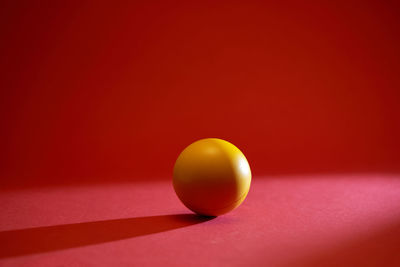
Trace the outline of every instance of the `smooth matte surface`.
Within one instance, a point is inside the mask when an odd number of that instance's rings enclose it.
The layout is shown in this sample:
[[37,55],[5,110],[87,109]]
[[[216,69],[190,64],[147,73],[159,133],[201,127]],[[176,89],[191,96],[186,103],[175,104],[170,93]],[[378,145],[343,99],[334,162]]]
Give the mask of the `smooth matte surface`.
[[249,161],[254,175],[319,173],[400,171],[400,108],[400,52],[400,1],[233,1],[229,0],[179,1],[137,1],[93,2],[79,1],[1,1],[0,6],[0,89],[0,183],[11,182],[22,185],[42,183],[51,184],[105,180],[119,181],[168,179],[177,156],[190,143],[202,138],[216,137],[228,140],[240,148]]
[[180,203],[170,182],[119,184],[103,184],[83,186],[36,187],[3,191],[0,195],[0,266],[133,266],[177,266],[296,266],[349,266],[400,266],[400,256],[398,252],[400,245],[400,175],[361,175],[325,175],[282,177],[256,177],[247,199],[239,208],[226,215],[212,219],[195,216]]

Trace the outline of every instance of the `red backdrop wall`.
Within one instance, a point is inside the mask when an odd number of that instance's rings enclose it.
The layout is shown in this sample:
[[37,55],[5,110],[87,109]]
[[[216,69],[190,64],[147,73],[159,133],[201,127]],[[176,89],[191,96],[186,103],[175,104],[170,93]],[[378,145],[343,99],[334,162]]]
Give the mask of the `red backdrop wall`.
[[1,108],[1,180],[20,183],[84,181],[169,179],[175,158],[184,147],[195,140],[206,137],[219,137],[230,141],[239,147],[249,159],[254,175],[288,173],[397,171],[400,165],[399,148],[400,33],[399,6],[393,1],[354,1],[317,3],[249,1],[158,1],[144,1],[101,4],[80,1],[67,3],[10,1],[2,2],[0,10],[1,30]]

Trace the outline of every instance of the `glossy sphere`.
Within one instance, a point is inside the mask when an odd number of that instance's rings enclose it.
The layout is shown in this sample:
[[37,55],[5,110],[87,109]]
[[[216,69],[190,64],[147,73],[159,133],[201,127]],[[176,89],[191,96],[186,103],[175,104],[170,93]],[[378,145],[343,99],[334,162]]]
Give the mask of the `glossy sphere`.
[[207,138],[195,142],[185,148],[176,161],[174,168],[173,179],[174,188],[179,198],[184,204],[188,208],[198,214],[210,216],[218,216],[233,210],[241,204],[247,195],[250,187],[251,179],[251,173],[249,165],[245,157],[241,151],[231,143],[220,139],[212,138]]

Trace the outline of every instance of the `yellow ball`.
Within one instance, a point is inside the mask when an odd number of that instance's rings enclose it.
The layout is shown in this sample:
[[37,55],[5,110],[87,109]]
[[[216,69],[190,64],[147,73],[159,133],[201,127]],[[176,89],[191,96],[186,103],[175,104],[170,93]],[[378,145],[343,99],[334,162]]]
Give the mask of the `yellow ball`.
[[191,144],[182,151],[175,163],[173,174],[173,183],[176,194],[186,207],[198,214],[210,216],[216,216],[224,214],[238,207],[243,201],[247,195],[250,187],[251,179],[251,173],[249,165],[244,155],[239,149],[229,142],[215,138],[202,139]]

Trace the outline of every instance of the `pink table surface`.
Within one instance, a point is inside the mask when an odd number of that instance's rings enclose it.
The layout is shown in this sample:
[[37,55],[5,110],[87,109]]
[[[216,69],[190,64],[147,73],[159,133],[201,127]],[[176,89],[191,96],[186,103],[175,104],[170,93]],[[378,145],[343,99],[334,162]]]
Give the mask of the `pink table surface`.
[[248,197],[241,206],[229,214],[215,218],[204,218],[194,215],[179,202],[170,183],[165,181],[144,183],[108,183],[93,185],[74,185],[2,190],[0,194],[0,266],[218,266],[400,266],[400,175],[369,174],[360,175],[321,175],[254,177]]

